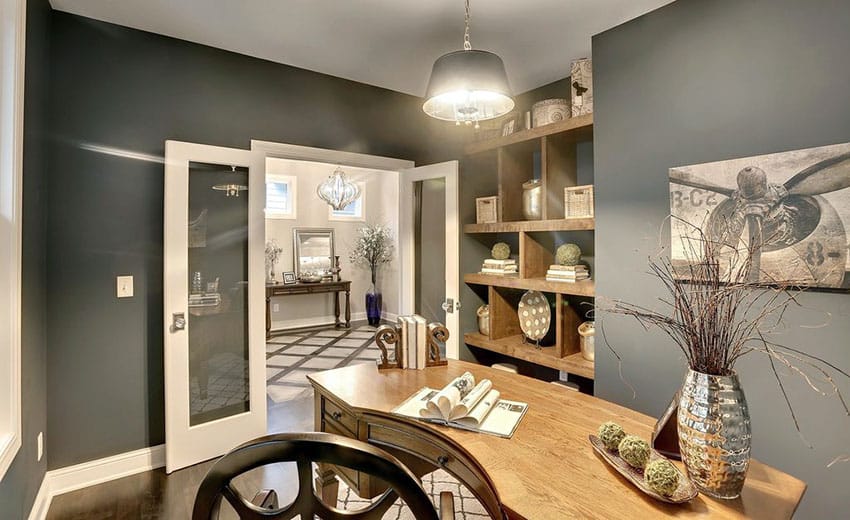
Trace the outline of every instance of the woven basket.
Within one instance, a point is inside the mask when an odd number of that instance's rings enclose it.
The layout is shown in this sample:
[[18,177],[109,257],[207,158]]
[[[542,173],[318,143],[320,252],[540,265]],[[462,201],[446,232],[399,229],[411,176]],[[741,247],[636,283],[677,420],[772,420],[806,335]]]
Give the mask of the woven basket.
[[583,185],[585,186],[568,187],[564,189],[565,218],[572,217],[594,217],[594,206],[593,185]]

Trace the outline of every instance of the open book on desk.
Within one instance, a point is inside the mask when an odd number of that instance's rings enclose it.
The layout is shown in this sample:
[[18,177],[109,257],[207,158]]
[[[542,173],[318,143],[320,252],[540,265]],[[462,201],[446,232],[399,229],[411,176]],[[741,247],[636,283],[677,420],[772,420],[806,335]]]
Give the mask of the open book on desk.
[[422,420],[473,431],[478,431],[506,438],[511,437],[528,408],[527,403],[500,399],[500,393],[494,389],[491,380],[485,379],[476,384],[472,373],[466,372],[441,390],[424,387],[395,409],[393,413]]

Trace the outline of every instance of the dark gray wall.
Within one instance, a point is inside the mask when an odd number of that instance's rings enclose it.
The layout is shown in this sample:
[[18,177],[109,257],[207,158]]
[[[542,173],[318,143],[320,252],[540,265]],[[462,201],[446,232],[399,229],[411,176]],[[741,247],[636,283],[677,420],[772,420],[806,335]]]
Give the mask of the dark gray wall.
[[[593,38],[595,98],[596,265],[598,297],[621,299],[650,306],[662,292],[659,284],[646,274],[646,257],[656,251],[661,223],[669,212],[668,167],[784,151],[850,141],[850,70],[849,3],[843,0],[804,2],[797,0],[681,0]],[[799,511],[799,518],[845,518],[850,507],[850,463],[825,468],[834,457],[850,450],[850,423],[835,399],[817,395],[795,378],[785,379],[806,438],[815,446],[810,450],[799,440],[765,358],[748,358],[738,365],[752,415],[754,457],[805,480],[810,485]],[[658,333],[648,333],[626,318],[604,317],[607,339],[623,358],[624,375],[637,389],[636,399],[618,377],[616,359],[602,344],[596,347],[596,395],[656,416],[660,414],[683,377],[684,365],[672,344]],[[850,295],[809,292],[800,295],[801,307],[787,316],[789,327],[782,340],[835,362],[850,371]],[[813,329],[800,327],[822,321],[824,311],[833,314],[828,327]]]
[[[48,389],[49,467],[56,468],[164,442],[162,309],[163,165],[159,162],[166,138],[247,149],[251,138],[396,157],[426,162],[453,155],[455,128],[424,117],[419,98],[181,41],[57,12],[53,16],[51,119],[52,143],[50,157],[47,275],[50,287],[49,313]],[[115,300],[115,277],[118,273],[135,275],[135,298]],[[139,160],[89,150],[92,146],[148,155],[152,160]]]
[[27,517],[42,481],[46,468],[46,457],[37,463],[37,436],[40,431],[46,434],[45,301],[45,201],[46,145],[47,99],[49,72],[49,47],[50,9],[47,0],[29,0],[27,4],[26,23],[25,105],[24,113],[22,288],[22,332],[21,337],[22,359],[22,446],[15,459],[0,483],[0,517],[12,519]]
[[445,323],[446,312],[440,307],[445,298],[445,284],[438,283],[446,278],[446,255],[445,240],[446,232],[445,203],[446,179],[431,179],[417,182],[420,186],[418,193],[418,213],[416,217],[415,242],[416,251],[415,256],[415,283],[416,291],[415,300],[416,312],[426,318],[429,323],[434,321]]

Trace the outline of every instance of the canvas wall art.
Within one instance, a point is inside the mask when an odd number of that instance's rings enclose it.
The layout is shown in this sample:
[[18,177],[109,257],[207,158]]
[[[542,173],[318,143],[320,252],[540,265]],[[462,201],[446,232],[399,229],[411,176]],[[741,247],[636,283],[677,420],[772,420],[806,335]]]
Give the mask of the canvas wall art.
[[748,268],[747,281],[769,284],[783,284],[829,290],[850,289],[850,246],[847,241],[850,230],[850,143],[840,144],[673,168],[669,170],[671,213],[671,261],[677,272],[685,273],[688,262],[694,261],[694,248],[698,246],[701,230],[707,239],[724,244],[730,256],[743,250],[752,251],[752,263]]

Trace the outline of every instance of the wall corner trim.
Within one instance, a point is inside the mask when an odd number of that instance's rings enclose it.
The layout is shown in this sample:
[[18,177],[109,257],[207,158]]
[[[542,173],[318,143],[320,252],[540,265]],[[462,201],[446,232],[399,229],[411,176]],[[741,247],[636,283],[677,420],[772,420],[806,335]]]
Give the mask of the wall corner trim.
[[42,520],[46,518],[52,498],[65,493],[165,466],[165,444],[145,448],[54,470],[48,471],[45,475],[28,520]]

